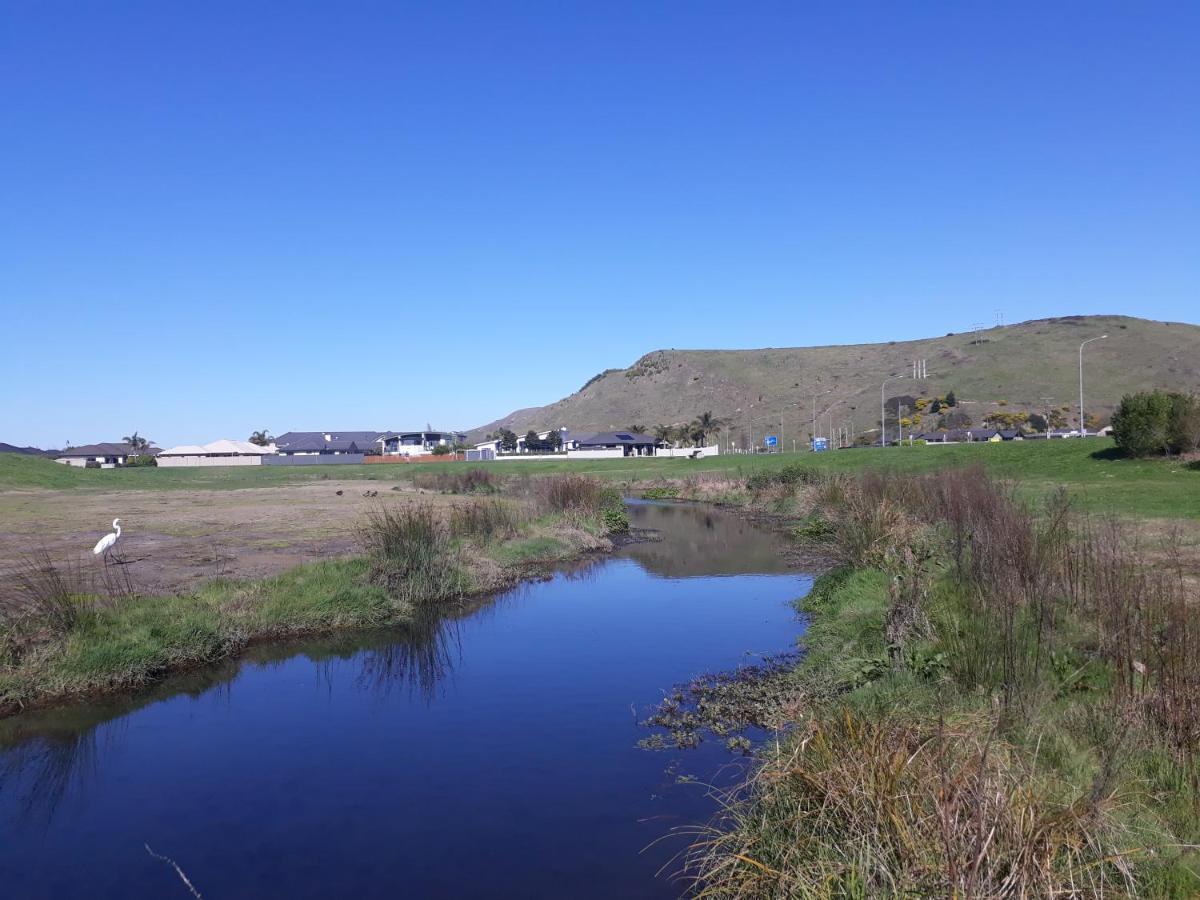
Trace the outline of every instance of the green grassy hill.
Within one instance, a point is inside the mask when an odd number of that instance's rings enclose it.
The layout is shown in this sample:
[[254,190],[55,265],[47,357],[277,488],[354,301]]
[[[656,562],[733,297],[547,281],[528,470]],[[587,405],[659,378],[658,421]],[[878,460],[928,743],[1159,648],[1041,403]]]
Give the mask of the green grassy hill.
[[1086,352],[1086,409],[1106,419],[1125,392],[1156,387],[1200,391],[1200,326],[1116,316],[1076,316],[1042,320],[922,340],[876,344],[747,350],[662,350],[649,353],[627,369],[608,370],[579,391],[549,406],[523,409],[472,431],[472,438],[505,426],[519,433],[564,425],[579,433],[640,425],[677,424],[708,410],[727,422],[726,435],[744,443],[752,426],[756,444],[764,432],[779,433],[785,447],[806,441],[810,431],[813,392],[827,392],[817,398],[818,411],[837,400],[833,422],[859,432],[878,427],[881,381],[890,374],[910,374],[913,359],[927,359],[928,379],[889,382],[887,396],[937,397],[953,390],[968,415],[978,424],[985,413],[996,410],[1044,412],[1047,405],[1068,408],[1067,417],[1074,424],[1078,399],[1077,349],[1081,340],[1108,332],[1109,338],[1089,345]]

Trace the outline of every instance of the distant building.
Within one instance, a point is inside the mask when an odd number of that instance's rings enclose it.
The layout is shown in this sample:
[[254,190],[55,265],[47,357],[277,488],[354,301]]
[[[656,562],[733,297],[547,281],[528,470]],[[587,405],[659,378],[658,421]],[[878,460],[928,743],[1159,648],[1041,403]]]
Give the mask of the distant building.
[[424,431],[386,432],[379,435],[376,440],[381,456],[416,456],[430,453],[438,446],[452,447],[457,444],[465,443],[466,434],[462,432],[448,432],[433,430]]
[[68,448],[58,453],[55,462],[76,467],[103,468],[116,468],[126,465],[130,458],[140,456],[156,456],[161,452],[159,448],[152,446],[136,449],[127,443],[117,443],[101,443]]
[[351,455],[363,456],[369,453],[378,452],[378,440],[384,433],[376,431],[347,431],[345,432],[288,432],[275,439],[276,453],[280,456],[288,457],[303,456],[328,456]]
[[[527,447],[527,434],[517,434],[516,447],[515,451],[502,451],[500,447],[500,440],[495,438],[475,444],[473,450],[468,451],[468,460],[487,460],[506,453],[526,454],[540,452]],[[560,440],[560,450],[565,452],[576,449],[578,442],[567,427],[562,427],[537,432],[538,440],[544,444],[550,440],[552,434],[558,433]]]
[[245,441],[222,439],[203,445],[182,445],[164,450],[157,455],[158,467],[242,466],[247,465],[260,465],[264,457],[276,454],[276,445],[261,446]]
[[577,440],[577,454],[588,454],[620,456],[654,456],[658,441],[652,436],[623,431],[603,432]]
[[[331,462],[333,457],[356,457],[360,462],[364,456],[373,455],[403,457],[427,455],[439,446],[449,447],[465,441],[465,433],[427,429],[401,432],[393,431],[360,431],[288,432],[275,439],[276,455],[291,459],[307,457],[324,457],[313,462]],[[337,459],[336,462],[349,462],[349,459]]]

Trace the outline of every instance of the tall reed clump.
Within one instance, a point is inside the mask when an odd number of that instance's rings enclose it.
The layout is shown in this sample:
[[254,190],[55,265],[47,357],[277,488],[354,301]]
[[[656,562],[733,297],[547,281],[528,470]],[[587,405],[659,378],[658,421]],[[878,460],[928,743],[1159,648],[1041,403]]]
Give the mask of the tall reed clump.
[[578,519],[595,521],[605,532],[620,533],[628,531],[630,526],[628,515],[619,490],[605,485],[597,479],[569,473],[542,478],[534,483],[532,489],[540,505],[551,511],[569,515]]
[[31,643],[50,637],[62,637],[74,631],[90,617],[118,602],[135,599],[137,595],[129,568],[120,562],[96,561],[69,556],[56,561],[46,549],[42,548],[24,557],[0,582],[0,657],[16,661]]
[[365,520],[358,528],[358,538],[372,564],[372,579],[385,586],[394,598],[414,604],[419,604],[460,597],[469,590],[469,580],[460,559],[449,528],[436,517],[431,507],[424,505],[395,505],[381,504],[368,510]]
[[1124,895],[1136,887],[1129,861],[1121,849],[1129,840],[1109,813],[1118,801],[1113,795],[1041,783],[1045,780],[1026,765],[1017,750],[994,737],[984,724],[926,729],[910,721],[866,717],[847,710],[829,710],[803,719],[790,740],[770,749],[743,796],[731,798],[716,826],[702,831],[685,858],[684,874],[698,880],[703,896],[730,897],[1070,897]]
[[486,541],[511,538],[519,532],[523,524],[523,516],[514,504],[497,498],[476,498],[464,504],[456,505],[451,512],[450,529],[455,536],[480,539]]
[[46,549],[40,549],[22,559],[16,569],[8,575],[0,592],[0,624],[10,627],[25,623],[32,623],[58,634],[68,633],[76,626],[87,608],[92,590],[92,580],[78,559],[69,558],[60,564],[55,563]]

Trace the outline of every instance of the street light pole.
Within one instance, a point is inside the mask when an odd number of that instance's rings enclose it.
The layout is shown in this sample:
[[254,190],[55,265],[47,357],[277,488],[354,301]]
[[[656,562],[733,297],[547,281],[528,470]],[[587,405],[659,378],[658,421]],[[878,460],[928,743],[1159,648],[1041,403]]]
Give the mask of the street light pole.
[[829,419],[829,424],[827,440],[829,443],[829,448],[833,450],[833,440],[832,436],[833,428],[833,421],[832,410],[845,401],[843,400],[838,400],[831,404],[821,415],[828,415]]
[[1085,345],[1094,341],[1106,339],[1109,335],[1105,334],[1100,336],[1088,339],[1082,342],[1079,347],[1079,411],[1080,437],[1086,437],[1086,423],[1084,411],[1084,392],[1083,369],[1083,349]]
[[904,375],[894,376],[886,377],[881,385],[881,447],[886,447],[886,421],[885,398],[885,388],[887,383],[892,380],[899,380],[908,377]]

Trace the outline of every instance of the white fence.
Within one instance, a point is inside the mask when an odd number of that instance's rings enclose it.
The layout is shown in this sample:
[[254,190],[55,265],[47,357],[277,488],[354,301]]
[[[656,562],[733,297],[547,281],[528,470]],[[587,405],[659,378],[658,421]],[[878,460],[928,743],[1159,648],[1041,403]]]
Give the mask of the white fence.
[[713,446],[682,448],[665,448],[657,450],[655,455],[661,457],[686,458],[702,458],[711,456],[715,456],[719,454],[719,446]]
[[567,451],[567,459],[602,459],[625,458],[625,448],[613,448],[611,449],[580,449]]

